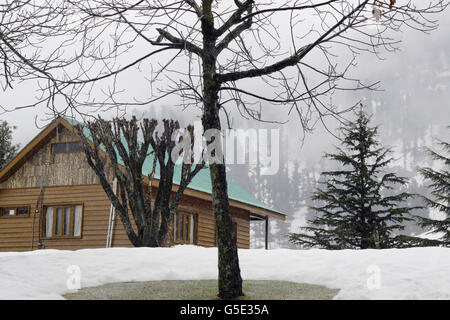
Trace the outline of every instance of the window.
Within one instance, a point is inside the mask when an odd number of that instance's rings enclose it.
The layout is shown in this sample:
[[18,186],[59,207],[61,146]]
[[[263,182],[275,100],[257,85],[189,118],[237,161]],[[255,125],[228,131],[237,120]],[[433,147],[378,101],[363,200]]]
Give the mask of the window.
[[7,208],[0,208],[0,216],[7,217],[24,217],[29,216],[29,211],[30,211],[28,207],[9,207]]
[[16,210],[16,214],[19,216],[28,216],[29,214],[29,208],[25,207],[20,207],[22,208],[17,208]]
[[81,233],[82,213],[83,209],[82,205],[64,205],[60,206],[48,206],[44,207],[45,216],[43,220],[43,233],[44,237],[49,238],[66,238],[81,237]]
[[51,145],[52,153],[52,154],[63,153],[77,152],[82,150],[82,144],[79,140],[78,142],[57,143]]
[[183,213],[176,213],[174,217],[174,242],[182,244],[196,244],[197,220],[197,216],[193,214]]

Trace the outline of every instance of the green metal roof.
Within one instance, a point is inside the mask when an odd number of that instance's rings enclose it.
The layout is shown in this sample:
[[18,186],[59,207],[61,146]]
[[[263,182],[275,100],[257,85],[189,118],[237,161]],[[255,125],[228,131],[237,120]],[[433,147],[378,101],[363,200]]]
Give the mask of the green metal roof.
[[[268,207],[259,201],[243,188],[236,183],[231,179],[227,177],[228,195],[230,199],[256,207],[282,214],[284,214]],[[212,188],[209,170],[206,168],[201,170],[196,175],[188,186],[187,188],[211,194],[212,192]],[[151,174],[153,164],[154,156],[150,155],[145,161],[143,167],[142,174],[147,176]],[[73,126],[80,125],[83,127],[83,132],[85,136],[92,140],[89,130],[82,123],[70,118],[63,118]],[[179,185],[181,177],[181,172],[182,166],[176,163],[173,184]],[[155,179],[159,179],[159,166],[157,163],[155,175]],[[118,160],[121,165],[124,165],[122,159],[118,155]]]

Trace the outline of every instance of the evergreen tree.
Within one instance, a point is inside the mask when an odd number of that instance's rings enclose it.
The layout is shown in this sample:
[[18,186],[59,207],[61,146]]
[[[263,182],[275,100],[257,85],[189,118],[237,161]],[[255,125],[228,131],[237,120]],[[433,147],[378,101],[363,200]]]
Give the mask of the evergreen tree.
[[435,170],[431,168],[421,168],[419,171],[423,177],[432,183],[428,186],[431,190],[431,197],[423,197],[428,206],[437,210],[445,215],[443,220],[437,220],[429,218],[420,217],[420,224],[422,227],[431,229],[432,233],[443,233],[442,237],[438,240],[446,246],[450,246],[450,170],[450,143],[439,140],[439,144],[447,155],[440,154],[430,149],[427,149],[427,153],[431,156],[431,158],[444,164],[444,167],[440,170]]
[[402,246],[403,242],[411,241],[411,237],[397,235],[398,231],[404,229],[403,222],[414,219],[409,214],[414,207],[402,206],[402,203],[414,195],[405,192],[391,193],[394,188],[406,185],[408,179],[398,176],[394,173],[386,173],[385,169],[393,160],[389,155],[390,149],[381,147],[377,139],[378,127],[369,127],[370,118],[362,109],[356,113],[357,117],[356,121],[348,123],[341,128],[343,148],[337,148],[337,154],[326,154],[325,157],[339,163],[341,167],[335,171],[322,172],[322,176],[328,179],[320,183],[325,185],[324,189],[318,188],[311,199],[321,202],[321,206],[311,208],[319,214],[309,221],[309,226],[302,228],[303,233],[290,233],[291,242],[307,247],[316,246],[328,249],[361,248],[386,248]]
[[16,128],[11,126],[5,121],[0,120],[0,169],[2,169],[8,162],[12,160],[19,148],[19,145],[12,145],[12,130]]

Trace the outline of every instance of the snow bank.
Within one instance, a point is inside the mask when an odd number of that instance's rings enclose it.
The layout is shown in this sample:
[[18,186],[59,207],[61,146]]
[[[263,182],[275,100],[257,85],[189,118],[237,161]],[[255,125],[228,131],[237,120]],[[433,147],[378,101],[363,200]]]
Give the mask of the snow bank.
[[[341,289],[335,299],[450,299],[450,249],[442,248],[414,248],[408,249],[373,250],[346,250],[338,251],[316,250],[298,250],[280,249],[267,251],[259,249],[239,250],[242,275],[245,280],[284,280],[321,285]],[[63,294],[75,291],[69,289],[67,285],[75,266],[81,271],[81,287],[97,286],[108,283],[130,281],[217,279],[217,249],[191,246],[178,246],[174,248],[134,248],[90,249],[74,251],[45,250],[21,253],[0,253],[0,299],[62,299]]]

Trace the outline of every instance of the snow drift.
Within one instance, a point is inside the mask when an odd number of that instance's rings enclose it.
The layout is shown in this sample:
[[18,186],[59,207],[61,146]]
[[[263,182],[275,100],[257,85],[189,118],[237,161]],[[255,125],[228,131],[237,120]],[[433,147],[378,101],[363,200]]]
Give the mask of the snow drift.
[[[340,290],[335,299],[450,299],[450,248],[412,248],[406,249],[372,250],[345,250],[339,251],[315,250],[298,250],[280,249],[267,251],[259,249],[239,250],[242,276],[244,280],[283,280],[322,285]],[[97,286],[108,283],[134,281],[217,279],[217,249],[192,246],[178,246],[174,248],[131,248],[89,249],[74,251],[46,250],[20,253],[0,253],[0,299],[62,299],[63,294],[76,291],[70,288],[70,279],[75,269],[80,271],[81,287]]]

